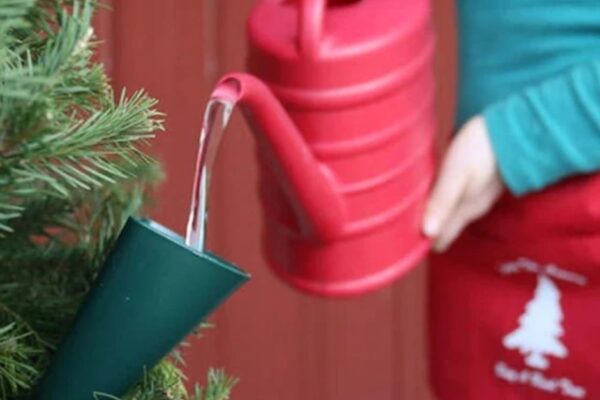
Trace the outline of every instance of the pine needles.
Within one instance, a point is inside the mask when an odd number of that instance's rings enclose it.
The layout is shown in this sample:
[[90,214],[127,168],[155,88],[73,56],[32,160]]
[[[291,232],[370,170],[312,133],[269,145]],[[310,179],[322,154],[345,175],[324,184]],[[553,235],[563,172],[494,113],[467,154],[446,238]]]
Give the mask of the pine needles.
[[38,351],[34,346],[29,345],[30,337],[33,335],[25,329],[21,329],[17,323],[14,322],[0,327],[0,394],[1,398],[5,398],[8,394],[28,389],[30,382],[37,376],[37,371],[31,364],[30,358],[37,355]]
[[[95,2],[88,0],[0,0],[0,400],[27,398],[76,312],[114,240],[128,216],[139,211],[148,197],[148,191],[161,175],[159,166],[143,152],[143,147],[162,127],[161,114],[156,111],[156,102],[141,91],[127,96],[124,91],[116,100],[101,65],[92,61],[94,39],[91,23]],[[183,385],[184,379],[174,356],[147,373],[145,377],[124,400],[227,400],[235,381],[218,371],[210,371],[207,389],[188,394]]]
[[[185,378],[177,367],[165,362],[149,373],[145,377],[125,398],[116,400],[229,400],[232,388],[237,384],[237,379],[233,378],[227,376],[224,371],[211,369],[208,374],[206,388],[197,387],[192,395],[188,394],[183,385],[183,381]],[[109,400],[101,395],[97,395],[97,400]]]

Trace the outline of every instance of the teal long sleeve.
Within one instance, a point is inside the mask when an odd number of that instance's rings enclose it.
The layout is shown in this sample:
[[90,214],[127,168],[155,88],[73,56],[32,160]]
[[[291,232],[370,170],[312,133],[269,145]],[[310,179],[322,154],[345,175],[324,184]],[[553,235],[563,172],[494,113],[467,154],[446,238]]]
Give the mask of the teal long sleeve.
[[589,173],[600,169],[600,60],[579,66],[560,76],[524,90],[486,108],[484,114],[501,173],[507,185],[514,194],[521,194],[541,189],[566,177],[576,174]]
[[502,175],[512,193],[519,195],[540,190],[567,177],[600,170],[600,0],[458,0],[459,56],[459,96],[457,122],[459,128],[472,115],[483,114],[486,121]]

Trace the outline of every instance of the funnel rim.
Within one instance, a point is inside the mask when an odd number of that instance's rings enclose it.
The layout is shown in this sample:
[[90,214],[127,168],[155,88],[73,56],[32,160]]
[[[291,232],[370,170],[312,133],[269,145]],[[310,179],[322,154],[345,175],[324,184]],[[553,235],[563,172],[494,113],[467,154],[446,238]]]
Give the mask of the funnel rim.
[[208,259],[212,264],[227,270],[241,277],[246,281],[251,278],[251,274],[234,264],[227,262],[211,252],[201,252],[196,249],[185,244],[185,241],[183,237],[172,230],[157,222],[149,218],[143,217],[138,217],[130,216],[126,224],[130,223],[135,225],[167,240],[173,244],[190,252],[195,256],[199,258]]

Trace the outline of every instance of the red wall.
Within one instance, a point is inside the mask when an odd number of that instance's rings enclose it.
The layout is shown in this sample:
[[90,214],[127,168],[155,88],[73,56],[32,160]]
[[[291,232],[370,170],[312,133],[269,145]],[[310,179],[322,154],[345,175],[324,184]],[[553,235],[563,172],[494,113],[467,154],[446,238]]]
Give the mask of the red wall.
[[[210,319],[217,325],[199,341],[194,339],[187,353],[189,379],[202,381],[208,366],[224,367],[242,380],[234,392],[234,399],[328,400],[401,399],[430,399],[425,377],[426,369],[425,343],[426,271],[423,266],[391,287],[362,298],[332,301],[305,296],[289,289],[276,280],[267,269],[259,251],[260,222],[256,189],[256,168],[251,139],[238,114],[228,132],[220,153],[211,196],[209,243],[212,251],[244,267],[253,274],[253,280]],[[99,32],[106,39],[101,53],[117,87],[144,88],[160,101],[160,110],[167,114],[167,130],[154,143],[153,151],[165,163],[166,179],[157,195],[156,219],[182,233],[187,215],[195,155],[204,102],[215,80],[224,72],[243,68],[245,19],[253,3],[249,0],[129,0],[112,2],[113,12],[100,15]],[[454,43],[452,1],[435,0],[436,24],[440,33],[438,74],[442,132],[449,132],[454,88]]]

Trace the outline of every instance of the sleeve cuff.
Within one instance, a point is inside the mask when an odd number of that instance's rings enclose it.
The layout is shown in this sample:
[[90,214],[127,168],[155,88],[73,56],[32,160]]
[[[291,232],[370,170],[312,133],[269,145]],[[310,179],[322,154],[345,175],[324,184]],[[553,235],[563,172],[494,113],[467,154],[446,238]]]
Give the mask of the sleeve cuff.
[[497,161],[500,173],[507,187],[512,194],[520,196],[542,188],[543,184],[533,171],[527,168],[527,161],[521,151],[522,146],[519,127],[506,109],[510,104],[511,98],[503,102],[494,104],[486,108],[483,113],[489,136]]

